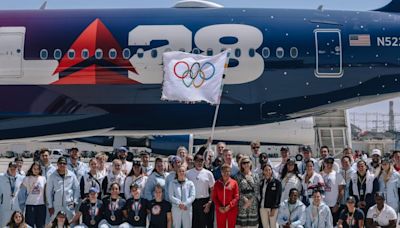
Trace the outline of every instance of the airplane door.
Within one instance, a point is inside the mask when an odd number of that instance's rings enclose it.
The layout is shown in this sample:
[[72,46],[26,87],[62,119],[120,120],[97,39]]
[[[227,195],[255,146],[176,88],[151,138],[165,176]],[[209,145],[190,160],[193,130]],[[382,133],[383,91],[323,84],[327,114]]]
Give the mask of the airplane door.
[[23,48],[24,44],[25,28],[21,27],[14,27],[12,28],[8,27],[0,28],[0,77],[20,77],[22,74],[22,70]]
[[341,35],[340,30],[336,29],[318,29],[314,30],[316,50],[316,63],[315,76],[325,78],[340,77],[343,75],[342,58],[342,52]]

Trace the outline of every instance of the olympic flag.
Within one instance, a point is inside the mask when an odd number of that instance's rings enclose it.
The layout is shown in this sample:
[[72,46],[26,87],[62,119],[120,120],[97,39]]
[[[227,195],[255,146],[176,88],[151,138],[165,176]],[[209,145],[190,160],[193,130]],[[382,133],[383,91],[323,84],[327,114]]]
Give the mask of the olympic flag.
[[162,94],[161,100],[172,100],[186,102],[206,101],[211,104],[218,104],[220,99],[220,94],[224,70],[229,50],[225,51],[213,56],[207,56],[175,51],[163,53],[164,71],[164,76]]

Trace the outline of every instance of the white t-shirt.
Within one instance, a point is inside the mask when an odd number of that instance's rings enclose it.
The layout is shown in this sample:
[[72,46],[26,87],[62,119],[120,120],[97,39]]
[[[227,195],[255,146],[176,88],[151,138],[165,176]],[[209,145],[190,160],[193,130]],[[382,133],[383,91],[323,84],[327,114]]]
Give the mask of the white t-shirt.
[[44,194],[46,182],[46,178],[43,176],[26,176],[23,181],[23,185],[27,188],[27,192],[28,196],[26,201],[26,205],[43,205],[45,204],[44,199]]
[[389,221],[392,220],[398,221],[397,220],[397,213],[394,211],[395,210],[386,204],[384,204],[384,206],[381,212],[379,213],[377,209],[377,205],[372,206],[368,211],[367,214],[367,218],[369,218],[376,222],[381,226],[385,226],[389,225]]
[[215,180],[213,174],[208,170],[203,168],[203,169],[199,171],[194,168],[193,169],[188,170],[186,175],[188,179],[192,181],[194,184],[196,190],[195,193],[195,197],[196,199],[205,198],[209,197],[209,189],[213,187],[215,183]]
[[324,200],[326,204],[330,207],[334,207],[337,202],[337,200],[339,192],[339,186],[342,185],[346,185],[344,178],[338,173],[334,170],[333,170],[328,174],[324,172],[321,172],[321,175],[324,180],[325,186],[324,190],[325,192],[325,196]]

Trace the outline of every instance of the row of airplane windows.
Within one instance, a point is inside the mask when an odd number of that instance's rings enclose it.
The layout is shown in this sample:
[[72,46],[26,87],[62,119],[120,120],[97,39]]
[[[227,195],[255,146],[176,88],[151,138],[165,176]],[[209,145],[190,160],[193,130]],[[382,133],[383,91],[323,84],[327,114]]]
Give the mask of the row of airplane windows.
[[[122,59],[131,59],[131,51],[128,47],[122,50]],[[285,53],[284,49],[281,46],[275,49],[275,54],[277,58],[283,58]],[[116,59],[118,54],[117,55],[117,50],[113,48],[108,51],[108,59]],[[49,58],[49,53],[47,49],[42,49],[40,52],[40,59],[45,60]],[[53,58],[57,60],[62,59],[62,51],[59,49],[55,49],[53,53]],[[291,47],[289,53],[291,58],[298,58],[298,49],[295,47]],[[269,58],[271,53],[270,49],[267,47],[263,47],[261,55],[262,54],[263,58]],[[75,49],[69,49],[67,52],[67,57],[72,60],[77,57]],[[103,49],[96,49],[94,55],[95,59],[103,59]],[[90,55],[88,48],[81,51],[81,59],[88,59]],[[233,53],[236,58],[238,58],[242,55],[242,51],[240,48],[236,48]],[[158,55],[158,51],[154,48],[150,53],[152,58],[156,58]],[[250,57],[255,57],[255,49],[250,47],[248,53]],[[137,54],[139,58],[143,58],[144,54],[144,49],[138,49]],[[213,56],[213,49],[207,49],[205,53],[209,56]],[[200,54],[201,52],[199,48],[194,48],[192,51],[193,54]],[[168,47],[165,51],[166,52],[172,51]],[[185,52],[184,48],[178,50]],[[226,49],[222,49],[221,52],[225,50]]]

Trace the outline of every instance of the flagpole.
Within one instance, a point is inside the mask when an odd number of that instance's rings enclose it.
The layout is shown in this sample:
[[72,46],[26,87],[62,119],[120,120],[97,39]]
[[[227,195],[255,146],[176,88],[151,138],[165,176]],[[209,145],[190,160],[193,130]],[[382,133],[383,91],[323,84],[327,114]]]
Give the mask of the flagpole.
[[215,109],[214,117],[212,125],[211,134],[208,146],[209,151],[211,149],[211,145],[213,141],[214,137],[215,128],[218,115],[221,101],[222,97],[223,88],[224,84],[225,74],[223,74],[223,76],[220,91],[219,97],[219,101]]
[[[219,101],[217,105],[215,110],[214,117],[212,125],[211,134],[208,145],[208,149],[211,150],[211,146],[214,138],[215,128],[218,115],[221,102],[223,90],[224,85],[225,73],[224,73],[222,77],[221,87],[220,88]],[[230,48],[227,54],[228,55],[226,61],[225,66],[224,64],[224,69],[225,71],[228,67],[229,61]]]

